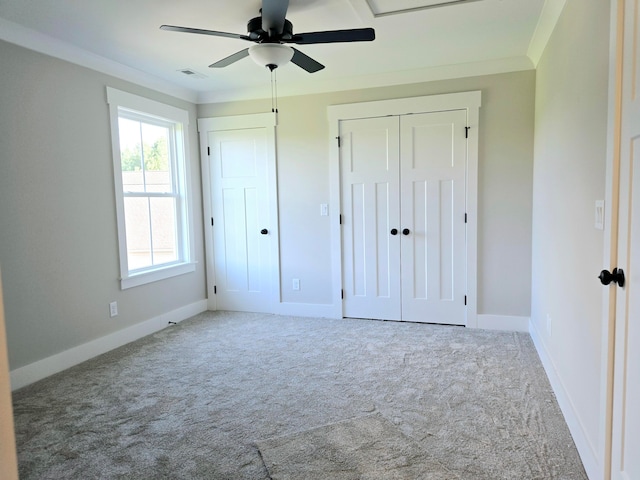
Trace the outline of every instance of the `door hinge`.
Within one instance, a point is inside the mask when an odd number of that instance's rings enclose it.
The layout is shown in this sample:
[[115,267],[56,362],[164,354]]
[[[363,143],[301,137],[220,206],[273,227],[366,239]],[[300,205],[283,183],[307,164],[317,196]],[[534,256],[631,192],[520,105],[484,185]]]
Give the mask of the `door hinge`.
[[468,134],[471,127],[467,126],[465,128],[465,138],[469,139],[468,138]]
[[341,299],[344,299],[344,291],[345,290],[341,289]]
[[468,217],[467,213],[465,213],[464,218],[465,225],[467,222],[468,224]]
[[212,216],[211,219],[211,226],[214,226],[214,220]]
[[214,285],[213,290],[214,294],[217,294],[217,286]]
[[339,224],[342,225],[342,216],[340,213],[339,218]]
[[341,137],[339,136],[336,137],[338,144],[338,148],[342,147],[341,146]]
[[467,303],[467,295],[465,295],[464,298],[464,304],[466,307]]
[[210,156],[210,147],[207,147],[207,155]]

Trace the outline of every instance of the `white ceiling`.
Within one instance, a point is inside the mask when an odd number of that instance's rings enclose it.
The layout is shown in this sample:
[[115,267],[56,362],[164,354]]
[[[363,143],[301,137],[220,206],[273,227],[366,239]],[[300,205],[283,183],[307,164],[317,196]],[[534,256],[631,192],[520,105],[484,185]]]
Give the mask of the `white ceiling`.
[[[413,82],[442,78],[533,68],[562,7],[564,0],[481,0],[429,9],[436,0],[291,0],[287,17],[293,24],[294,33],[339,29],[373,27],[376,31],[376,40],[372,42],[297,46],[302,51],[327,67],[311,75],[291,63],[277,70],[278,89],[281,95],[305,93]],[[160,31],[161,23],[245,34],[247,20],[258,15],[261,0],[90,0],[0,0],[0,38],[24,46],[111,73],[199,102],[270,96],[270,73],[246,58],[224,69],[209,69],[208,65],[250,45],[242,40]],[[205,78],[192,78],[178,71],[187,68],[202,74]],[[405,12],[375,16],[371,9],[380,12],[409,9]]]

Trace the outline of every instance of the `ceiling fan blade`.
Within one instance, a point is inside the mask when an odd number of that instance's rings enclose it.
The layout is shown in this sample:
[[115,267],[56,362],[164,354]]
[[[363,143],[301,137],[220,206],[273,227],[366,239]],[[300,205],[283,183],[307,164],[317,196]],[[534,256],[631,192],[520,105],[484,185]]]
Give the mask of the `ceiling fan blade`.
[[288,10],[289,0],[262,0],[262,29],[270,35],[268,36],[277,35],[281,35],[283,32],[287,10]]
[[208,66],[211,68],[222,68],[232,64],[248,56],[249,54],[249,50],[250,49],[246,48],[212,64]]
[[363,28],[361,29],[353,29],[315,32],[295,34],[290,40],[282,40],[288,43],[303,44],[316,44],[327,43],[352,42],[373,41],[375,38],[375,30],[372,28]]
[[159,27],[161,30],[170,31],[208,35],[221,37],[232,38],[247,40],[251,40],[248,36],[239,34],[223,32],[202,29],[169,25],[163,25]]
[[294,55],[290,61],[310,73],[314,73],[326,67],[295,48],[291,48],[294,50]]

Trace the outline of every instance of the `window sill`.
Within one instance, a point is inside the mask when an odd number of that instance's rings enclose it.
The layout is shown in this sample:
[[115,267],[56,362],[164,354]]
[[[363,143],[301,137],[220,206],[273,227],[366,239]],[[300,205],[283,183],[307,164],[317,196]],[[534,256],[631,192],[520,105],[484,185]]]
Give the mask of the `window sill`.
[[121,288],[122,290],[162,280],[188,273],[194,272],[195,270],[196,263],[181,263],[181,264],[162,267],[154,270],[130,275],[121,279]]

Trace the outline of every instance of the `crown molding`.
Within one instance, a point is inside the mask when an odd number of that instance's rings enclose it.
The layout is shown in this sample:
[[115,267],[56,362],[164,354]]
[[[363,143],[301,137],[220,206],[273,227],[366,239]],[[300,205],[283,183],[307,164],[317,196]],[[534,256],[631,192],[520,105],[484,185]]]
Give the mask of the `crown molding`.
[[140,85],[162,93],[193,103],[197,102],[197,95],[195,91],[178,86],[154,76],[82,49],[63,41],[7,20],[0,18],[0,39],[13,44],[56,58]]
[[[352,77],[292,84],[280,83],[278,87],[278,93],[281,97],[323,93],[410,84],[452,79],[496,74],[520,71],[533,70],[534,66],[528,57],[524,56],[487,61],[449,65],[412,70],[357,76]],[[248,89],[246,90],[226,90],[203,92],[198,93],[197,104],[218,103],[232,101],[263,99],[266,92],[262,89]]]
[[566,0],[545,0],[538,22],[530,43],[527,54],[533,63],[534,67],[537,68],[539,62],[563,11],[566,4]]
[[[90,52],[50,36],[0,18],[0,39],[13,44],[118,78],[196,104],[219,103],[223,102],[262,99],[267,98],[267,90],[257,88],[235,89],[208,91],[196,91],[179,86],[154,76]],[[283,83],[279,84],[279,95],[283,97],[392,86],[468,77],[496,74],[535,69],[536,64],[529,55],[509,58],[400,71],[290,84]],[[548,21],[540,21],[535,33],[547,31],[546,42],[553,29],[541,25],[548,25]],[[549,11],[550,18],[557,22],[560,12],[556,8]],[[551,3],[556,4],[560,2],[564,6],[565,0],[547,0],[545,7]]]

